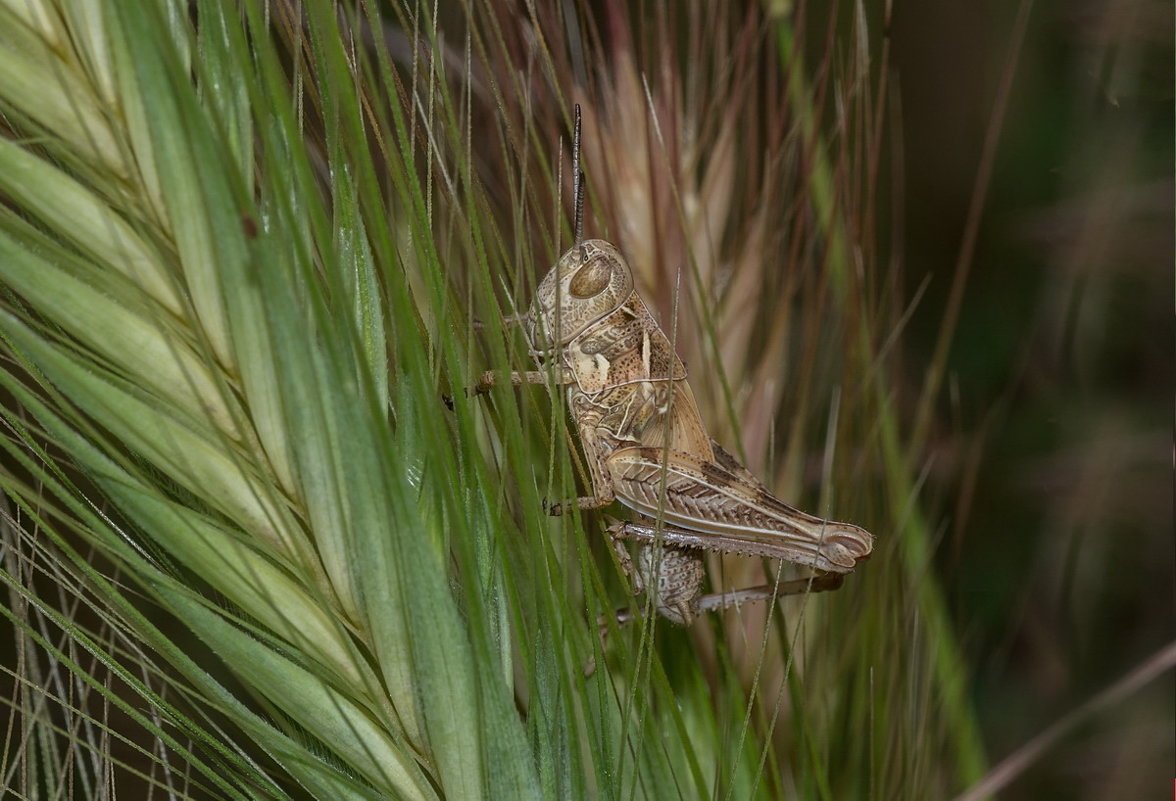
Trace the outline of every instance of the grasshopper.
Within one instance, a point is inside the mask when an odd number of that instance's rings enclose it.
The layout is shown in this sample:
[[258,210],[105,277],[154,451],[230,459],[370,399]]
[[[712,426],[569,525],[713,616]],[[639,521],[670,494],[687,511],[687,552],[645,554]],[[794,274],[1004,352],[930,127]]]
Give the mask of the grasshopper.
[[[597,509],[618,501],[637,514],[636,522],[616,521],[607,530],[620,563],[637,593],[650,592],[660,615],[686,626],[702,611],[799,592],[832,589],[872,550],[872,536],[862,528],[813,516],[784,504],[735,458],[707,434],[687,378],[686,367],[635,288],[633,273],[618,248],[602,239],[581,240],[582,188],[579,166],[579,110],[577,106],[573,166],[576,242],[540,282],[528,312],[506,320],[523,326],[539,370],[509,373],[511,384],[543,384],[566,390],[568,407],[577,429],[590,474],[592,494],[547,506],[549,514],[560,515],[566,508]],[[704,569],[700,551],[705,549],[779,559],[817,569],[815,577],[705,596],[702,591]],[[499,380],[493,370],[480,376],[473,394],[488,392]],[[639,543],[635,566],[625,544],[629,538]]]

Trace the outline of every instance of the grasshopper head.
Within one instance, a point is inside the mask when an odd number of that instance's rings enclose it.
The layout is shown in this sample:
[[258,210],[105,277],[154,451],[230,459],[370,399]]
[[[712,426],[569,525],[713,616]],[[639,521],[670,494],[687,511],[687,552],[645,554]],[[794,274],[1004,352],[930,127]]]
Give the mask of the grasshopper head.
[[595,239],[585,241],[569,249],[545,277],[536,291],[530,312],[532,345],[539,350],[550,350],[562,347],[590,326],[621,306],[632,294],[634,286],[632,272],[617,248],[604,240]]

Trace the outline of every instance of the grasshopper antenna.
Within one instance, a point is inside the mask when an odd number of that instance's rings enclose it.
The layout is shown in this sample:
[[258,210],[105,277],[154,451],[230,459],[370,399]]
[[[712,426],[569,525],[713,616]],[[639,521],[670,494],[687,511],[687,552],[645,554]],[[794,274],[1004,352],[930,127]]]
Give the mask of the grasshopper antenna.
[[572,156],[574,219],[574,245],[578,247],[583,243],[583,222],[584,200],[583,173],[580,166],[581,138],[581,112],[580,105],[576,104],[574,108],[574,122]]

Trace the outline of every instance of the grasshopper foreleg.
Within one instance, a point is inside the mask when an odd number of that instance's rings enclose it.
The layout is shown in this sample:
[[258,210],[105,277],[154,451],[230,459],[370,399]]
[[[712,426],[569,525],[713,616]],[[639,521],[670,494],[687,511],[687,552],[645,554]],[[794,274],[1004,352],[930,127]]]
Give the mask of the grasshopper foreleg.
[[[473,386],[464,388],[464,394],[468,397],[485,394],[498,384],[509,383],[514,386],[521,386],[525,384],[537,384],[546,385],[549,381],[548,373],[543,371],[514,371],[506,372],[489,370],[482,373]],[[572,379],[564,372],[558,372],[551,378],[558,387],[567,383]],[[448,395],[442,395],[443,401],[449,409],[453,410],[453,398]]]
[[526,384],[547,384],[547,374],[539,371],[513,371],[506,373],[491,370],[483,372],[473,387],[466,390],[468,395],[478,395],[487,393],[496,385],[507,381],[514,386],[520,386]]
[[603,494],[590,496],[581,496],[554,503],[543,502],[545,509],[550,516],[561,516],[569,509],[589,510],[602,508],[609,505],[615,500],[615,496],[611,489],[607,489]]

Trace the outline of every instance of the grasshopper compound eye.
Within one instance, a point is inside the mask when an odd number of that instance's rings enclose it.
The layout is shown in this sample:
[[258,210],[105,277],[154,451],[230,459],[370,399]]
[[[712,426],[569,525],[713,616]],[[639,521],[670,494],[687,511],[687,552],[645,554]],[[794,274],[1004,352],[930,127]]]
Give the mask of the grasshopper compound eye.
[[597,296],[609,286],[612,271],[608,258],[597,258],[592,260],[578,271],[569,284],[569,290],[573,297],[585,299]]

